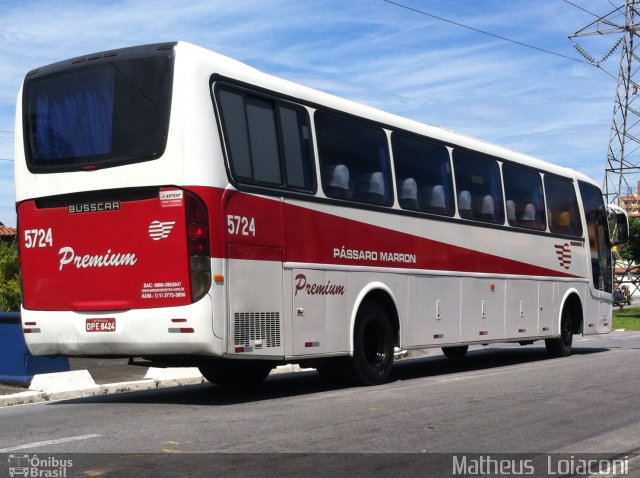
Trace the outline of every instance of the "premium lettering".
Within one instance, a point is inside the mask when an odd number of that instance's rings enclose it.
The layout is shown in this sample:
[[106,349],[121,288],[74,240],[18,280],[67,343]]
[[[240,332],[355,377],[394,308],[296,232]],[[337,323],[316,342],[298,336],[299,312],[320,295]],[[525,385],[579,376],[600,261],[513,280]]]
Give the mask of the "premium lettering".
[[70,265],[74,266],[78,269],[127,266],[134,266],[137,262],[137,257],[135,253],[113,253],[109,248],[104,254],[92,255],[87,254],[83,255],[77,255],[72,247],[66,246],[59,249],[59,270],[62,271],[65,266]]
[[329,281],[325,284],[307,283],[306,275],[302,274],[296,275],[295,295],[297,295],[299,291],[304,291],[308,295],[320,295],[324,296],[331,295],[345,295],[345,289],[344,285],[337,285],[333,284]]

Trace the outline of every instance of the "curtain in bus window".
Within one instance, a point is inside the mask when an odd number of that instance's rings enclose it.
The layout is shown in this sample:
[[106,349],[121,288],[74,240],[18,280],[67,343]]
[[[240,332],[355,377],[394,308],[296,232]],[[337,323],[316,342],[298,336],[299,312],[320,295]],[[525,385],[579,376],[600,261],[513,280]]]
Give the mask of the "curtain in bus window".
[[452,198],[453,196],[453,191],[451,170],[451,166],[449,160],[449,153],[447,149],[443,147],[446,160],[441,161],[440,166],[440,182],[438,186],[442,186],[444,199],[444,209],[443,213],[447,215],[454,215]]
[[[390,164],[386,144],[378,146],[378,156],[380,167],[382,171],[382,178],[391,178]],[[391,186],[391,182],[385,180],[384,185],[383,204],[390,204],[392,199]]]
[[113,103],[114,87],[113,70],[102,69],[49,80],[40,85],[35,114],[35,130],[36,154],[38,158],[46,160],[100,155],[111,152],[113,120]]
[[500,224],[504,222],[503,206],[502,201],[502,193],[500,181],[499,169],[497,169],[493,172],[497,173],[491,175],[490,180],[490,189],[494,204],[493,209],[494,221]]

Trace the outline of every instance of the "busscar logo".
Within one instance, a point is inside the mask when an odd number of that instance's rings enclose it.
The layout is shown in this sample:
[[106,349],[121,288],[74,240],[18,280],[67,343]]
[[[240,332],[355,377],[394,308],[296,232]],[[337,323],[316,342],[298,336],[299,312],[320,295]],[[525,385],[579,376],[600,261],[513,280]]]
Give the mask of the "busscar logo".
[[556,251],[557,257],[561,267],[563,267],[568,270],[571,264],[571,249],[569,243],[559,244],[554,245]]
[[169,221],[163,222],[155,220],[150,223],[149,228],[149,234],[152,240],[156,241],[167,238],[171,232],[175,224],[175,221]]
[[116,201],[109,201],[107,202],[92,203],[80,204],[72,204],[68,206],[68,212],[71,214],[81,213],[98,212],[114,211],[120,209],[120,202]]

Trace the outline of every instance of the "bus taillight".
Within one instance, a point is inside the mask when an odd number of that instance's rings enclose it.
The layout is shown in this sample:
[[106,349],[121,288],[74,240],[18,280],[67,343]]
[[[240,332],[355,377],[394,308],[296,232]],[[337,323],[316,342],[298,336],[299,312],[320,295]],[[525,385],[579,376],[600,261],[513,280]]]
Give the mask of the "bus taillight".
[[186,191],[186,211],[188,243],[192,301],[195,302],[201,299],[207,292],[211,285],[210,247],[209,244],[209,224],[207,207],[201,199],[193,193]]

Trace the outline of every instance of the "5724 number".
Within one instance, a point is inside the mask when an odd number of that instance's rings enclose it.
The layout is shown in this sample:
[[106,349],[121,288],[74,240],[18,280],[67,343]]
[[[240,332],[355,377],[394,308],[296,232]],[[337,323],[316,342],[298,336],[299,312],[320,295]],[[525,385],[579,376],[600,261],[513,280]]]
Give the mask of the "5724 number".
[[24,244],[25,248],[41,248],[53,246],[52,229],[48,228],[49,229],[28,229],[24,230]]
[[227,232],[231,235],[256,236],[255,218],[236,215],[227,215]]

